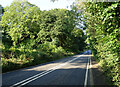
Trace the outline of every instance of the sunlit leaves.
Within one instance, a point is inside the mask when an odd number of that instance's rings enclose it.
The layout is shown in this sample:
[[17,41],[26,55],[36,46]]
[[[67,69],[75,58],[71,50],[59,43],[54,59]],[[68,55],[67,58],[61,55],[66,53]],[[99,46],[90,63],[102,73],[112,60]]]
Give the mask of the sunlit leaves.
[[[85,4],[80,7],[87,8],[83,10],[82,9],[83,13],[87,27],[87,33],[88,39],[87,37],[87,42],[89,42],[91,49],[94,55],[101,61],[102,61],[102,66],[108,77],[113,78],[110,80],[115,82],[114,83],[115,85],[119,85],[120,79],[119,74],[120,76],[120,71],[118,66],[120,66],[120,63],[117,61],[120,60],[120,31],[119,33],[120,27],[119,25],[120,21],[120,3],[118,2],[98,2],[94,3],[90,2],[86,2]],[[114,71],[115,69],[117,70],[116,72]]]

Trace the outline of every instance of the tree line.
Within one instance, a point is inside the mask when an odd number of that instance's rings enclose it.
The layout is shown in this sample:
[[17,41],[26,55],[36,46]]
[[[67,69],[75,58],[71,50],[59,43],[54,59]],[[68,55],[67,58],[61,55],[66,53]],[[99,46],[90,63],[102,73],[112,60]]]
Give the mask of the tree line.
[[77,20],[81,14],[80,13],[76,13],[76,10],[58,9],[54,9],[47,11],[41,11],[39,7],[26,1],[14,1],[11,5],[4,8],[4,12],[1,20],[2,32],[2,47],[1,45],[2,51],[2,64],[3,72],[23,67],[37,64],[45,62],[54,60],[59,58],[77,53],[79,53],[83,51],[86,45],[85,41],[86,37],[84,34],[83,30],[76,26],[78,24]]

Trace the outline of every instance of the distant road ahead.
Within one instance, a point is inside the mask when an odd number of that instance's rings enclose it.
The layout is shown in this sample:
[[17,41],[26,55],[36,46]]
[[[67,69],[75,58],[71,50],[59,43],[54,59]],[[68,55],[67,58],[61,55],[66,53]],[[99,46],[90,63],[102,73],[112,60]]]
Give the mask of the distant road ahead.
[[9,86],[13,87],[20,86],[18,87],[25,86],[35,86],[52,85],[56,86],[57,85],[79,85],[83,86],[90,85],[89,80],[89,60],[91,56],[90,52],[87,51],[81,54],[66,58],[55,61],[50,62],[48,63],[35,66],[18,70],[16,71],[10,72],[3,74],[3,80],[2,85],[5,86]]

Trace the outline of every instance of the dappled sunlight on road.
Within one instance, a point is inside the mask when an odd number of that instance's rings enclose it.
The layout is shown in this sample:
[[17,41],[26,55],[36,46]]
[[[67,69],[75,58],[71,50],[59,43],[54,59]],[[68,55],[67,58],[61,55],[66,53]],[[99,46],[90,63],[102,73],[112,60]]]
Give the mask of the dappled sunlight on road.
[[83,57],[91,57],[93,55],[89,54],[91,55],[85,55],[87,54],[83,55]]
[[31,68],[23,70],[24,71],[33,71],[31,70],[40,71],[48,70],[49,68],[62,64],[60,63],[50,63],[52,64],[48,64],[38,67]]
[[[82,84],[83,86],[84,82],[84,79],[86,75],[86,70],[88,65],[89,59],[93,55],[88,55],[87,53],[85,54],[80,54],[69,57],[68,57],[54,61],[53,61],[46,63],[34,66],[29,67],[19,70],[15,71],[17,72],[8,73],[8,76],[6,75],[4,75],[4,81],[8,82],[9,81],[11,82],[7,83],[15,86],[17,85],[36,84],[55,84],[53,85],[58,84]],[[14,80],[14,78],[20,78],[14,81],[11,81],[11,79]],[[46,78],[47,79],[49,78],[48,82],[46,82]],[[60,81],[56,82],[56,79]],[[70,79],[72,77],[71,81]],[[52,80],[50,79],[53,78]],[[9,76],[9,78],[7,77]],[[76,81],[77,79],[77,83]],[[69,82],[70,80],[71,82]],[[80,77],[82,78],[79,78]],[[74,79],[76,80],[73,80]]]
[[[76,55],[65,59],[68,60],[69,58],[69,61],[62,61],[50,63],[44,64],[42,66],[40,65],[36,65],[41,67],[36,67],[36,66],[32,68],[25,69],[22,71],[33,71],[31,70],[38,71],[44,71],[52,69],[69,69],[72,68],[72,69],[79,68],[85,68],[85,64],[89,56],[90,57],[93,55],[84,54],[82,55]],[[69,62],[70,60],[74,60],[73,61]],[[63,67],[64,65],[64,68]]]

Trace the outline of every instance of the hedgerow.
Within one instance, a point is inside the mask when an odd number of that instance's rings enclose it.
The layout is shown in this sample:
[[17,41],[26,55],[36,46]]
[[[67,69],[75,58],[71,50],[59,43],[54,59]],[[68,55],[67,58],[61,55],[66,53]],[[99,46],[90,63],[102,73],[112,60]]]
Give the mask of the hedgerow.
[[120,3],[118,2],[84,2],[81,4],[77,6],[81,6],[82,11],[83,13],[84,19],[86,26],[86,28],[87,38],[86,43],[87,41],[91,49],[93,54],[100,62],[100,64],[103,69],[103,70],[110,81],[111,81],[112,85],[115,85],[120,86]]

